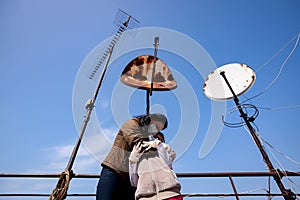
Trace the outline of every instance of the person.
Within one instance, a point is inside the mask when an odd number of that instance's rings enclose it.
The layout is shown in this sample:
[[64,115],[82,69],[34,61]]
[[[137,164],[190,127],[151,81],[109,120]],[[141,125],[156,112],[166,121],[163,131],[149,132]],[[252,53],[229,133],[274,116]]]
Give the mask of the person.
[[175,159],[176,155],[174,151],[169,145],[165,143],[164,136],[161,132],[154,135],[155,140],[147,141],[139,141],[134,147],[130,155],[129,160],[129,172],[131,185],[137,188],[136,190],[135,197],[136,200],[181,200],[183,199],[181,193],[180,194],[181,186],[176,175],[172,169],[172,163]]
[[134,145],[140,141],[148,137],[150,133],[157,132],[166,128],[167,128],[168,122],[166,116],[158,113],[148,115],[144,115],[132,118],[124,123],[118,132],[115,138],[113,145],[111,149],[101,164],[102,168],[100,178],[98,182],[96,194],[96,200],[134,200],[134,196],[136,188],[131,186],[129,178],[129,155],[132,150]]

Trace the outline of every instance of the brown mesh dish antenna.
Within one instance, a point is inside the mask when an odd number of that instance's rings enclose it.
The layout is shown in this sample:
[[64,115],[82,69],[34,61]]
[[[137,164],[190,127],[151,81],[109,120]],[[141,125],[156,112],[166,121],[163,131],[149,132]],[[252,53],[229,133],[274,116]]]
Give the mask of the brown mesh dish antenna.
[[[126,84],[126,85],[140,89],[148,90],[152,89],[154,91],[166,91],[175,89],[178,86],[170,70],[166,64],[160,59],[156,57],[155,71],[154,68],[154,56],[150,55],[143,55],[135,58],[129,62],[123,71],[120,79],[122,83]],[[151,89],[151,83],[153,83],[153,87]],[[153,77],[152,81],[152,73],[154,73]]]
[[152,96],[152,91],[167,91],[175,89],[178,86],[169,68],[162,60],[157,57],[157,54],[159,42],[159,37],[154,37],[154,55],[142,55],[135,58],[128,63],[122,73],[120,78],[121,82],[129,86],[134,87],[140,89],[146,90],[146,115],[150,115],[150,96]]

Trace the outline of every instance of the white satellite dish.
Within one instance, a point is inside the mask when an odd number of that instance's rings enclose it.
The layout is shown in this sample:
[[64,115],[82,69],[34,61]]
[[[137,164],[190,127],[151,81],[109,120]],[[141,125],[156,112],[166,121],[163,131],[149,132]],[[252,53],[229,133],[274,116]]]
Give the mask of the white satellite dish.
[[[273,166],[259,139],[255,130],[251,125],[255,118],[254,116],[248,117],[247,112],[243,112],[243,105],[239,104],[238,96],[246,92],[253,84],[255,82],[256,76],[253,70],[248,66],[244,64],[232,63],[220,67],[215,70],[209,74],[203,86],[203,89],[206,96],[213,100],[224,100],[234,98],[234,101],[240,113],[240,117],[244,119],[244,123],[238,123],[238,125],[246,125],[248,128],[251,135],[259,149],[266,164],[270,172],[276,171]],[[275,173],[274,178],[281,192],[285,199],[296,199],[294,193],[290,189],[286,189],[281,181],[281,177],[279,173]],[[251,106],[257,110],[255,106],[251,105]]]
[[253,70],[248,66],[244,64],[236,63],[230,63],[232,64],[227,64],[220,67],[215,70],[209,74],[203,86],[203,91],[207,97],[213,100],[225,100],[233,98],[234,96],[228,85],[225,80],[220,73],[223,72],[225,75],[227,80],[234,92],[236,96],[238,96],[246,92],[253,84],[255,82],[256,76]]

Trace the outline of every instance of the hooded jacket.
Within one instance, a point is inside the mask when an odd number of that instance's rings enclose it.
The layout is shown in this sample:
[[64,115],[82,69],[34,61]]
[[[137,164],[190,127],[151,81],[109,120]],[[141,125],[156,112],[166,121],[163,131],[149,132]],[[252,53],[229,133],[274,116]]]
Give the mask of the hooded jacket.
[[144,153],[138,153],[133,151],[130,156],[133,157],[138,158],[138,162],[133,162],[130,158],[129,171],[131,184],[137,188],[135,195],[136,200],[156,200],[167,199],[176,196],[180,195],[181,186],[174,171],[172,170],[171,165],[176,156],[175,152],[170,148],[170,146],[164,143],[160,143],[157,148],[157,151],[151,151]]

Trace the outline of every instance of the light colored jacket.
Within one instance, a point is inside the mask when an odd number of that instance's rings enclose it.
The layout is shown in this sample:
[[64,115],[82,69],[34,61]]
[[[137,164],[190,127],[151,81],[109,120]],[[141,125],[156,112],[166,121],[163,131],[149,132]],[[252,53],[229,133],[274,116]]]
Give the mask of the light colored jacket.
[[[129,166],[129,170],[130,180],[132,185],[137,188],[135,195],[136,200],[158,200],[165,199],[176,196],[180,195],[181,186],[178,180],[176,175],[171,167],[172,163],[176,156],[175,152],[170,148],[170,146],[164,143],[162,143],[157,147],[157,151],[151,151],[144,153],[140,153],[140,155],[132,155],[139,157],[138,162],[130,162]],[[133,151],[132,154],[136,154],[138,153]]]

